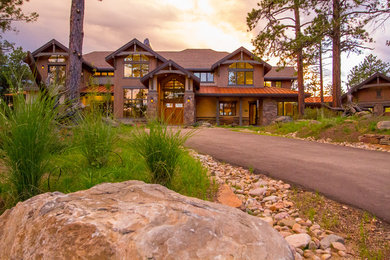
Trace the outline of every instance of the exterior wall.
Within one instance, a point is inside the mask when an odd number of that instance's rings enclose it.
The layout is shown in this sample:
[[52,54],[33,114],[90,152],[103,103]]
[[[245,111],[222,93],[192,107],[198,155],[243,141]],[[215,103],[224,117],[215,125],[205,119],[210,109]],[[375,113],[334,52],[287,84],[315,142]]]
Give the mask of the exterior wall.
[[[385,112],[385,108],[390,106],[390,86],[384,86],[382,87],[373,87],[361,89],[360,88],[357,92],[353,93],[353,102],[358,103],[360,106],[368,108],[372,108],[375,115],[381,115]],[[381,97],[377,97],[377,90],[381,90]],[[380,82],[383,83],[389,84],[386,82]]]
[[[123,102],[124,104],[123,89],[126,88],[145,88],[145,86],[140,82],[140,78],[124,78],[124,60],[125,56],[115,57],[114,64],[114,75],[113,79],[114,87],[114,113],[115,117],[119,118],[123,118]],[[150,60],[149,61],[149,72],[153,70],[157,67],[157,60],[153,57],[149,56]]]
[[293,88],[292,87],[292,81],[290,80],[283,80],[282,83],[282,88],[289,89]]

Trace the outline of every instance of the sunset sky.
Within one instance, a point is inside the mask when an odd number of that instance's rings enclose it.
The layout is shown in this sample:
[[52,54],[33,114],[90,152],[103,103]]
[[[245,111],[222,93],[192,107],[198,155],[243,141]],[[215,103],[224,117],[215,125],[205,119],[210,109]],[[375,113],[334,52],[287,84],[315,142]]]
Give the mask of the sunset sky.
[[[84,27],[84,39],[83,52],[85,53],[96,50],[115,50],[134,38],[142,40],[148,37],[154,50],[180,50],[188,48],[209,48],[224,51],[233,51],[242,45],[252,51],[251,39],[255,36],[253,32],[247,32],[246,15],[256,4],[257,0],[105,0],[101,1],[95,0],[86,0]],[[31,0],[25,3],[23,9],[27,12],[36,11],[39,15],[38,21],[33,23],[15,23],[19,33],[10,32],[6,34],[5,38],[28,50],[32,51],[53,38],[58,40],[67,46],[69,31],[70,0]],[[366,51],[365,54],[373,53],[383,59],[389,61],[388,55],[390,47],[385,46],[387,32],[382,29],[378,29],[372,34],[376,43],[372,44],[374,51]],[[363,60],[364,56],[351,55],[348,57],[344,56],[342,62],[343,81],[345,80],[349,70]],[[271,60],[270,64],[275,65],[277,60]],[[327,74],[330,74],[331,67],[328,66]]]

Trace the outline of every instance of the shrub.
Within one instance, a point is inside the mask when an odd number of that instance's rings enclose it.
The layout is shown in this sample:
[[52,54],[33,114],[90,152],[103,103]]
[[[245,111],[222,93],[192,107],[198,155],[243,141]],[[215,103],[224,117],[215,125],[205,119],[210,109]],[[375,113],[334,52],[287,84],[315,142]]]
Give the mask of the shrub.
[[12,109],[3,101],[1,102],[0,119],[0,137],[1,149],[5,157],[5,163],[9,170],[7,179],[16,193],[16,200],[24,200],[39,193],[39,185],[42,177],[48,170],[51,154],[56,152],[63,147],[58,145],[59,141],[56,130],[55,119],[57,115],[57,111],[55,99],[44,93],[40,93],[34,101],[26,101],[23,95],[18,95],[14,96]]
[[86,111],[82,114],[81,114],[79,122],[74,131],[74,139],[76,146],[80,148],[82,154],[87,160],[89,165],[93,167],[99,168],[104,166],[107,164],[109,156],[113,149],[113,144],[115,140],[115,132],[113,128],[109,123],[105,122],[101,110],[92,110],[90,111]]
[[139,155],[145,160],[147,168],[151,174],[151,182],[160,184],[166,186],[170,186],[172,180],[176,170],[180,156],[182,155],[182,151],[181,147],[188,138],[192,132],[183,135],[180,130],[169,129],[165,123],[161,123],[157,121],[153,121],[149,123],[149,129],[139,128],[134,129],[130,143],[134,150]]

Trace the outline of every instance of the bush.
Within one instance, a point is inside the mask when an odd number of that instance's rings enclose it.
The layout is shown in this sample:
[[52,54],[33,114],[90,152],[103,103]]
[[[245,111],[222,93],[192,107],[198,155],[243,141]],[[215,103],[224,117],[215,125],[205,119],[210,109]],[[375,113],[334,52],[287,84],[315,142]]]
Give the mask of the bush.
[[153,121],[148,125],[150,129],[136,128],[132,133],[130,144],[138,155],[140,155],[145,161],[148,169],[151,175],[151,182],[160,184],[169,187],[174,176],[178,163],[180,157],[183,151],[181,147],[188,138],[192,132],[183,135],[180,130],[169,129],[166,124],[157,121]]
[[79,117],[81,118],[78,123],[74,131],[74,139],[76,146],[80,148],[82,154],[87,160],[89,165],[93,167],[99,168],[104,166],[107,164],[110,153],[112,153],[114,140],[115,136],[115,132],[112,126],[107,123],[103,121],[103,116],[100,110],[94,110],[90,111],[86,111]]
[[56,104],[55,99],[41,92],[34,101],[26,101],[23,95],[18,95],[14,96],[12,109],[3,101],[1,102],[0,121],[0,137],[1,149],[5,157],[5,163],[9,170],[7,181],[11,184],[17,197],[15,200],[24,200],[40,193],[39,186],[42,177],[48,170],[51,154],[55,153],[63,147],[58,145],[59,141],[56,129],[55,119],[58,111]]
[[330,109],[323,107],[321,108],[305,108],[304,116],[304,120],[305,119],[319,120],[325,118],[331,118],[340,116],[340,112],[330,110]]

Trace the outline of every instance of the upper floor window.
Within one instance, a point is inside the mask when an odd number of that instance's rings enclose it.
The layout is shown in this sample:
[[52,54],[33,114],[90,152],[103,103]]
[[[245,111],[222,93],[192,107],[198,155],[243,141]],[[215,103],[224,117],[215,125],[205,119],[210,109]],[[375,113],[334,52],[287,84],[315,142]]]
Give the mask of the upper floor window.
[[214,81],[214,77],[213,73],[209,72],[195,72],[194,75],[198,77],[199,79],[200,77],[200,82],[209,83],[215,82]]
[[48,62],[51,63],[62,63],[66,62],[66,59],[64,55],[53,55],[49,57]]
[[93,76],[98,77],[112,77],[114,76],[114,72],[100,72],[96,71]]
[[66,66],[64,65],[48,65],[48,76],[49,84],[63,85],[65,84],[66,76]]
[[238,63],[234,63],[229,66],[229,85],[253,85],[253,67],[251,64],[243,62],[236,62]]
[[133,54],[124,58],[124,77],[131,78],[139,78],[145,76],[149,71],[149,58],[145,55],[137,54]]
[[276,88],[281,88],[282,86],[282,82],[280,81],[276,81],[275,84]]
[[264,81],[264,86],[267,87],[271,87],[272,86],[272,82],[270,81]]
[[382,90],[381,89],[377,89],[376,92],[376,96],[377,98],[381,98],[382,96]]

